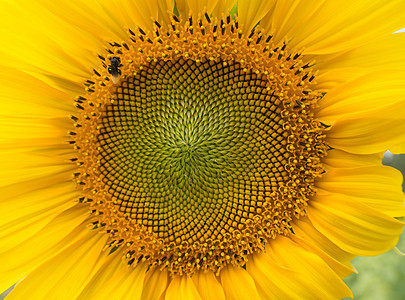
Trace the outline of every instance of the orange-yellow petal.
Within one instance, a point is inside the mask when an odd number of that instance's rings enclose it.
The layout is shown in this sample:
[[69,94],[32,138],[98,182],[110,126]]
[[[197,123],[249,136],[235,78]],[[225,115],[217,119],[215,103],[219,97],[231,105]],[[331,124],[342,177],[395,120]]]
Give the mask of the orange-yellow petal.
[[[323,55],[333,53],[346,51],[369,43],[383,35],[388,35],[403,27],[403,19],[405,15],[405,5],[403,1],[397,0],[388,2],[383,0],[376,0],[371,3],[368,1],[354,1],[346,0],[340,1],[320,0],[307,0],[299,1],[288,1],[286,5],[281,4],[281,9],[275,11],[270,15],[266,16],[263,21],[266,22],[266,18],[273,18],[272,27],[267,30],[273,30],[275,34],[274,39],[280,43],[286,36],[289,40],[289,45],[297,49],[305,48],[304,53],[308,55]],[[380,22],[378,26],[375,26],[376,22]],[[383,23],[379,20],[385,20]],[[285,6],[290,9],[286,10]]]
[[385,166],[369,166],[371,167],[351,168],[335,168],[331,169],[315,184],[320,188],[330,193],[344,194],[356,198],[356,202],[359,201],[373,208],[390,216],[397,217],[405,215],[405,197],[401,188],[403,179],[401,173],[397,170],[393,168]]
[[86,228],[85,224],[81,224],[86,221],[88,209],[83,206],[78,206],[67,210],[54,218],[43,228],[33,235],[27,236],[22,236],[17,233],[7,236],[2,236],[1,240],[3,246],[0,250],[0,263],[2,267],[0,269],[0,290],[4,290],[24,277],[47,260],[58,254],[71,244],[82,238]]
[[306,250],[298,244],[285,237],[279,236],[275,240],[271,240],[266,248],[266,253],[254,254],[247,265],[247,269],[255,281],[259,291],[263,299],[339,299],[348,296],[352,296],[350,291],[332,269],[318,256],[310,251]]
[[62,299],[75,299],[82,289],[84,284],[91,273],[101,253],[107,239],[107,236],[88,229],[84,237],[65,250],[43,264],[37,268],[16,286],[8,296],[9,299]]
[[183,276],[177,276],[172,279],[167,289],[164,300],[202,300],[197,290],[191,277],[185,275]]
[[325,124],[332,125],[338,120],[345,119],[354,119],[366,116],[372,111],[384,111],[386,107],[401,101],[405,103],[405,87],[404,82],[405,72],[376,72],[370,73],[341,85],[327,92],[319,103],[319,107],[316,112],[316,117]]
[[350,262],[356,256],[340,248],[334,243],[324,235],[315,228],[310,221],[308,217],[293,221],[292,227],[293,225],[294,234],[298,237],[307,241],[314,245],[330,256],[334,258],[349,268],[354,270]]
[[382,161],[383,153],[378,153],[365,155],[355,154],[350,153],[337,149],[332,149],[328,151],[326,158],[325,156],[322,161],[324,165],[328,168],[353,168],[369,166],[382,166]]
[[208,300],[212,299],[221,300],[226,300],[223,288],[218,280],[219,278],[215,276],[213,272],[207,272],[199,271],[193,275],[193,279],[196,287],[202,299],[203,300]]
[[260,0],[238,0],[238,19],[243,29],[242,29],[245,34],[249,34],[254,27],[262,20],[264,16],[270,12],[275,5],[276,5],[277,1],[273,0],[264,1]]
[[357,154],[368,154],[384,152],[391,147],[405,142],[405,101],[400,101],[382,109],[378,109],[365,113],[361,118],[349,119],[342,119],[337,121],[326,133],[326,140],[327,144],[334,148]]
[[220,274],[221,282],[227,300],[240,300],[238,299],[255,300],[260,299],[255,283],[251,275],[246,270],[239,267],[227,266],[223,269],[222,269]]
[[124,262],[121,261],[120,267],[110,279],[103,284],[99,290],[95,291],[94,295],[89,296],[90,299],[108,300],[113,299],[127,299],[140,300],[142,292],[145,275],[148,265],[144,263],[141,263],[136,266],[130,266]]
[[141,298],[142,300],[155,299],[160,299],[164,293],[168,285],[169,279],[169,275],[167,270],[160,270],[159,268],[155,268],[148,271],[145,279],[142,293]]
[[396,245],[403,228],[403,223],[376,210],[349,196],[341,194],[322,194],[314,197],[307,208],[308,216],[315,228],[342,249],[356,255],[368,256],[377,255],[387,251]]

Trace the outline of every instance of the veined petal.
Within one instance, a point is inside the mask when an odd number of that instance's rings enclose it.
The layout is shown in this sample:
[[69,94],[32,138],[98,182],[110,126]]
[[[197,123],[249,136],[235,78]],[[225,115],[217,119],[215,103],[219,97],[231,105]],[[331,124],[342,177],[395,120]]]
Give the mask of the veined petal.
[[352,168],[370,166],[382,166],[382,161],[383,153],[379,153],[363,155],[350,153],[337,149],[329,149],[327,156],[323,160],[323,164],[330,168]]
[[[39,117],[62,117],[66,118],[67,114],[75,112],[72,104],[72,100],[69,95],[47,84],[33,76],[7,66],[0,66],[1,69],[7,69],[7,72],[0,73],[0,79],[2,83],[0,87],[0,92],[7,101],[1,101],[0,106],[2,116],[7,116],[10,120],[10,116],[17,117],[25,117],[30,116],[38,118]],[[20,89],[23,84],[27,89]]]
[[167,289],[164,300],[202,300],[197,290],[191,277],[185,275],[183,276],[177,276],[172,279]]
[[[275,11],[263,18],[263,23],[268,25],[264,27],[270,31],[274,31],[274,39],[278,42],[282,42],[285,38],[289,38],[289,46],[293,47],[297,49],[305,48],[304,53],[307,55],[322,55],[350,50],[369,43],[383,35],[388,35],[403,27],[403,17],[397,11],[404,11],[404,4],[401,0],[387,2],[382,0],[375,1],[372,3],[365,1],[333,1],[305,0],[303,1],[280,1],[280,5],[275,5]],[[382,19],[387,21],[377,27],[375,23]]]
[[356,255],[361,255],[366,256],[377,255],[387,251],[396,245],[399,236],[405,224],[376,210],[349,196],[341,194],[330,194],[328,195],[316,195],[307,209],[308,216],[315,228],[325,235],[333,242],[341,248]]
[[[46,178],[38,178],[5,186],[0,188],[3,198],[0,202],[1,211],[0,228],[0,238],[6,237],[23,239],[29,237],[42,228],[57,215],[67,209],[75,205],[75,198],[78,195],[72,189],[72,182],[64,182],[63,178],[66,178],[66,174],[51,172],[53,176],[53,180]],[[9,246],[4,245],[5,249]],[[9,245],[15,245],[15,242]]]
[[389,151],[394,154],[400,154],[405,153],[405,143],[403,142],[400,143],[389,148]]
[[266,249],[266,253],[257,254],[252,256],[252,262],[247,263],[247,268],[249,272],[255,280],[263,299],[312,299],[316,298],[325,299],[338,299],[348,296],[352,296],[350,291],[331,268],[318,256],[310,251],[306,250],[299,245],[288,238],[280,236],[270,242]]
[[332,147],[352,153],[363,154],[379,153],[384,152],[392,146],[402,143],[405,139],[405,101],[400,101],[391,105],[387,106],[382,110],[374,110],[366,113],[360,118],[338,120],[327,132],[327,143]]
[[[147,264],[141,263],[135,266],[131,266],[121,261],[121,266],[113,276],[107,281],[102,285],[102,287],[89,297],[91,298],[103,300],[116,299],[127,299],[140,300],[142,292],[143,282],[145,278],[145,274],[147,269]],[[109,268],[111,266],[106,266]]]
[[298,270],[294,270],[283,267],[276,263],[268,253],[257,253],[259,254],[252,255],[252,257],[247,265],[247,270],[254,280],[259,293],[262,299],[311,299],[313,295],[308,289],[306,285],[301,282],[298,278],[302,276]]
[[[338,55],[334,55],[316,62],[317,69],[321,72],[317,79],[318,82],[332,76],[324,73],[340,70],[346,70],[352,68],[357,68],[357,73],[374,71],[378,69],[383,70],[404,70],[405,56],[405,52],[400,50],[405,47],[405,33],[398,33],[385,35],[373,41],[371,45],[367,43],[364,45],[342,53]],[[390,74],[383,73],[390,77]]]
[[[20,143],[14,143],[3,145],[0,144],[0,149],[4,157],[0,157],[0,162],[4,171],[0,176],[0,188],[3,186],[8,186],[19,182],[30,181],[42,177],[43,175],[56,174],[66,172],[70,172],[70,174],[74,171],[74,167],[72,163],[67,163],[72,157],[72,153],[68,152],[69,153],[61,152],[64,150],[50,149],[34,149],[30,148],[30,145],[20,146]],[[18,151],[11,151],[12,147],[20,147]],[[24,153],[19,151],[25,150]],[[41,154],[40,151],[44,151]],[[14,160],[10,160],[11,157]]]
[[299,237],[295,235],[293,235],[289,238],[309,252],[313,253],[319,256],[324,262],[328,264],[331,269],[341,278],[344,278],[350,275],[354,272],[354,268],[352,266],[339,261],[332,256],[325,252],[320,248],[313,243],[304,238]]
[[[94,37],[71,25],[64,22],[42,7],[36,1],[25,2],[23,8],[19,5],[2,3],[1,20],[2,42],[7,46],[1,49],[1,63],[9,68],[16,68],[29,72],[51,84],[59,81],[61,89],[68,91],[73,88],[77,93],[84,90],[78,83],[90,76],[92,68],[97,59],[94,50],[101,50],[100,43],[95,42]],[[27,22],[36,26],[20,26]],[[80,46],[76,41],[81,40]]]
[[238,19],[242,26],[243,24],[243,30],[245,34],[249,34],[251,31],[263,18],[267,14],[272,11],[273,7],[278,3],[274,0],[265,1],[261,0],[238,0],[238,10],[239,12]]
[[90,299],[95,296],[96,293],[103,288],[110,279],[115,277],[125,264],[122,257],[122,253],[119,249],[110,254],[108,250],[101,253],[100,258],[93,270],[92,274],[88,276],[88,280],[85,284],[85,286],[76,299],[83,299],[81,300]]
[[236,300],[241,299],[252,300],[261,299],[259,295],[253,279],[251,275],[245,270],[241,268],[232,266],[227,266],[222,270],[220,274],[221,282],[226,298],[230,300]]
[[141,298],[142,300],[155,299],[161,299],[165,292],[169,282],[169,275],[167,270],[160,270],[156,267],[155,269],[149,270],[145,279]]
[[405,72],[396,72],[384,73],[378,72],[376,73],[371,73],[338,86],[335,89],[329,90],[319,103],[320,107],[317,109],[316,114],[319,120],[327,124],[332,125],[336,120],[361,118],[364,115],[376,110],[383,111],[387,107],[401,101],[405,103],[405,87],[404,82]]
[[[0,230],[0,251],[8,249],[25,240],[40,230],[56,216],[62,212],[72,207],[76,204],[77,193],[71,191],[69,186],[61,184],[53,187],[49,187],[46,192],[42,190],[32,192],[19,197],[14,197],[0,202],[1,213]],[[38,201],[39,198],[43,201]]]
[[176,2],[177,8],[180,15],[184,18],[188,18],[190,13],[194,18],[198,17],[198,14],[202,14],[205,11],[210,15],[215,18],[215,17],[220,18],[223,13],[225,15],[230,12],[230,10],[236,2],[235,0],[227,0],[223,1],[219,0],[205,0],[201,1],[197,0],[180,0]]
[[219,17],[218,18],[222,16],[222,14],[227,15],[231,10],[237,2],[238,1],[232,0],[217,0],[215,5],[212,11],[212,15],[215,17]]
[[193,277],[194,282],[197,289],[200,295],[202,300],[208,300],[212,299],[221,300],[226,300],[223,288],[217,278],[213,272],[208,272],[198,271]]
[[[276,41],[276,43],[287,42],[290,37],[286,34],[289,29],[288,27],[285,27],[285,23],[290,20],[292,14],[294,14],[296,7],[300,4],[300,0],[291,0],[279,1],[275,0],[270,2],[273,2],[273,6],[267,11],[265,16],[260,20],[260,26],[264,29],[267,34],[272,34]],[[314,7],[310,5],[307,5],[301,8],[304,9],[308,9],[309,14],[314,11]],[[302,16],[305,16],[306,11],[302,11]]]
[[161,24],[170,24],[169,15],[173,12],[174,6],[174,0],[147,0],[133,1],[125,0],[123,1],[112,1],[104,2],[105,9],[112,12],[114,15],[112,16],[117,24],[124,25],[121,23],[124,23],[126,27],[136,31],[140,27],[147,31],[153,31],[153,21],[157,21]]
[[[40,11],[39,5],[53,14],[58,17],[58,20],[65,20],[67,24],[72,24],[84,31],[89,33],[100,40],[108,40],[112,39],[119,40],[123,40],[127,39],[127,34],[125,30],[126,24],[121,23],[126,20],[122,18],[122,12],[116,1],[100,1],[92,0],[84,2],[78,1],[68,1],[63,0],[58,2],[57,4],[48,0],[38,0],[39,6],[34,7]],[[140,18],[141,12],[138,12],[133,15],[134,19]],[[146,5],[144,1],[141,5]]]
[[[308,288],[312,294],[323,299],[332,298],[330,299],[337,298],[351,297],[352,295],[350,290],[340,279],[337,275],[319,256],[312,252],[306,250],[298,244],[294,243],[291,239],[283,236],[279,236],[274,243],[270,243],[267,249],[270,256],[281,265],[294,270],[299,269],[304,276],[304,285],[307,281]],[[311,286],[311,282],[317,282],[317,285]]]
[[[53,139],[53,143],[50,145],[48,144],[50,150],[52,148],[52,144],[57,144],[61,147],[64,147],[68,152],[69,150],[67,142],[69,139],[67,128],[68,128],[67,124],[69,120],[67,118],[61,119],[50,119],[24,117],[26,118],[18,117],[8,119],[0,118],[0,124],[4,126],[1,135],[1,142],[0,146],[5,148],[11,144],[15,143],[17,145],[23,141],[27,142],[45,139]],[[37,143],[35,148],[40,148],[40,143]],[[59,123],[59,127],[54,125]],[[28,147],[31,145],[25,145]]]
[[316,246],[324,252],[330,256],[334,258],[349,268],[354,269],[350,262],[355,256],[355,255],[344,250],[340,248],[334,243],[324,235],[315,228],[307,217],[294,221],[293,226],[294,233],[296,236],[305,240]]
[[[59,299],[69,299],[76,298],[80,292],[87,277],[92,271],[94,266],[104,247],[107,237],[95,231],[88,230],[86,235],[81,239],[36,269],[17,285],[8,296],[11,299],[19,299],[32,297],[37,299],[54,298],[56,294]],[[42,279],[47,277],[47,281]]]
[[369,166],[371,167],[351,168],[347,169],[343,168],[337,168],[331,169],[316,183],[318,187],[330,193],[346,194],[352,197],[356,197],[356,200],[361,202],[379,211],[394,217],[405,216],[405,197],[402,191],[401,187],[403,179],[401,173],[397,170],[393,168],[385,166]]
[[7,248],[2,246],[1,250],[0,261],[2,267],[0,271],[0,290],[3,291],[27,275],[41,264],[59,253],[64,249],[73,243],[82,238],[87,229],[85,224],[83,224],[87,217],[87,208],[83,206],[76,206],[61,213],[52,220],[43,228],[34,235],[22,237],[19,241],[15,242],[14,236],[3,237],[1,241],[6,241]]

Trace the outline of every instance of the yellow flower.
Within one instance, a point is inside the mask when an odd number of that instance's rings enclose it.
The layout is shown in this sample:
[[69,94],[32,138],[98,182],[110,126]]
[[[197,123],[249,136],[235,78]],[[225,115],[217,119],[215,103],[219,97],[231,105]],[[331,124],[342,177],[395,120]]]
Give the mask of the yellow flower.
[[403,34],[391,34],[404,26],[405,1],[312,0],[270,1],[203,1],[142,0],[132,1],[73,1],[29,0],[1,2],[1,147],[0,256],[0,291],[21,280],[7,299],[337,299],[352,295],[341,279],[355,271],[349,261],[359,255],[379,255],[395,246],[404,224],[394,218],[405,215],[400,172],[380,164],[385,149],[398,149],[405,140],[405,39]]

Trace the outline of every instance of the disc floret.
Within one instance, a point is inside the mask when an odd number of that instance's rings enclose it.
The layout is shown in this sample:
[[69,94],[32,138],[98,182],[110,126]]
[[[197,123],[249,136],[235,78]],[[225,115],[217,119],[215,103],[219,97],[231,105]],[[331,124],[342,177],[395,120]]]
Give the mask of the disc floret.
[[[148,33],[141,29],[129,31],[130,42],[112,43],[107,56],[100,56],[102,67],[87,83],[86,96],[78,98],[76,104],[81,113],[75,118],[76,129],[72,134],[78,154],[77,161],[79,170],[75,176],[83,193],[82,202],[88,202],[93,216],[94,226],[101,228],[110,235],[110,246],[122,248],[130,265],[145,261],[163,268],[168,268],[171,274],[190,274],[199,269],[218,272],[228,264],[243,266],[249,254],[263,250],[267,242],[279,235],[291,235],[291,221],[304,215],[308,200],[314,195],[314,180],[323,173],[321,161],[326,152],[322,124],[314,118],[313,110],[322,95],[310,88],[315,77],[309,64],[303,61],[299,53],[289,53],[286,44],[277,45],[257,27],[249,36],[244,36],[236,20],[226,17],[220,20],[213,20],[206,14],[195,20],[182,21],[173,15],[171,26],[165,27],[156,22],[154,32]],[[110,79],[108,60],[119,56],[121,64],[119,81],[114,84]]]

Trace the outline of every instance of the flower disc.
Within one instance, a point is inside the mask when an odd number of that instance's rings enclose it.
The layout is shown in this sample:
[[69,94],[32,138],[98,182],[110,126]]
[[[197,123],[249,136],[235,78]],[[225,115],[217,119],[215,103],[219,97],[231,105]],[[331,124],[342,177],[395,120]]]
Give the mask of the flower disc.
[[388,148],[392,153],[404,153],[405,129],[405,68],[404,35],[392,33],[403,27],[405,1],[285,0],[232,1],[182,0],[57,1],[35,0],[31,1],[2,1],[2,103],[2,171],[0,209],[0,291],[16,284],[6,299],[163,299],[167,300],[294,299],[344,299],[353,295],[342,279],[355,272],[351,262],[355,257],[379,255],[395,247],[403,230],[405,213],[402,172],[381,164],[381,158]]
[[[81,171],[77,181],[84,186],[85,201],[90,201],[96,226],[103,226],[111,236],[110,245],[125,247],[129,264],[147,260],[151,265],[166,266],[174,274],[192,273],[197,269],[210,269],[216,272],[228,264],[244,266],[248,254],[263,250],[267,240],[291,233],[290,221],[304,215],[308,199],[314,195],[314,179],[322,174],[320,159],[325,155],[326,147],[323,141],[323,127],[313,116],[312,110],[322,95],[307,88],[308,82],[314,79],[309,66],[302,63],[299,54],[285,53],[284,47],[277,47],[257,29],[247,38],[240,33],[237,23],[228,18],[215,24],[208,16],[197,21],[198,27],[194,30],[192,18],[184,23],[174,17],[171,28],[157,28],[153,35],[148,35],[141,28],[138,36],[131,31],[133,45],[111,43],[110,59],[118,57],[122,63],[121,77],[115,86],[109,79],[107,70],[95,71],[95,79],[88,81],[88,97],[78,100],[77,107],[85,111],[77,120],[78,128],[76,138]],[[105,58],[100,56],[106,68]]]

